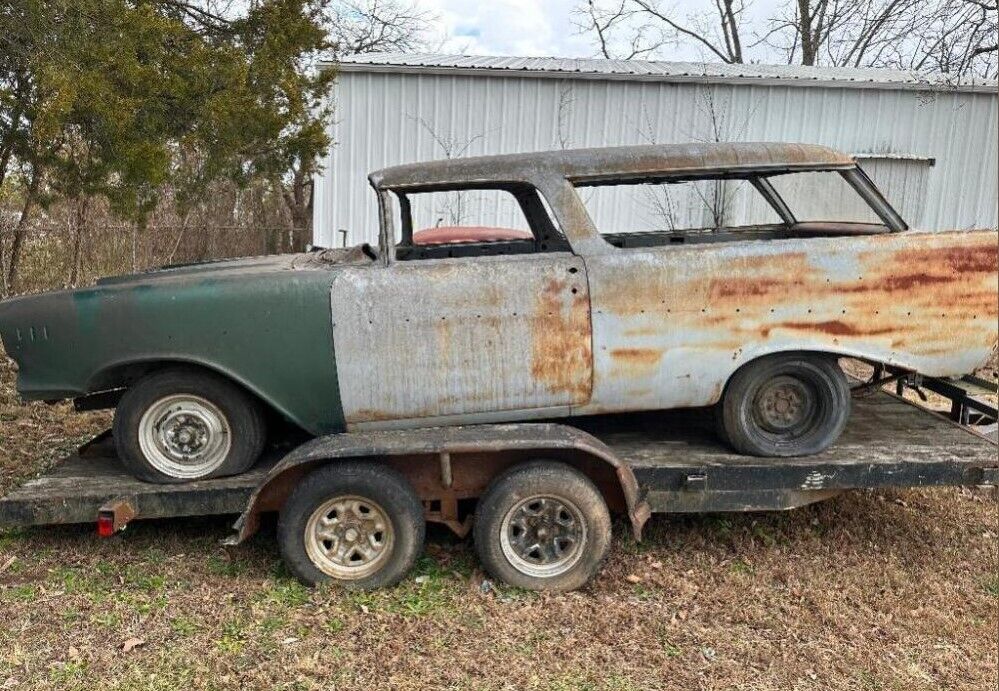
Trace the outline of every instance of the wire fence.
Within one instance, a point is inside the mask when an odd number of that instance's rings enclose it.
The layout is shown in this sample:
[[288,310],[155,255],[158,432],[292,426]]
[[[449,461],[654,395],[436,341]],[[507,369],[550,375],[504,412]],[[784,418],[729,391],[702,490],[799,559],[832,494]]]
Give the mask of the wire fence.
[[141,229],[131,225],[107,224],[88,226],[78,235],[75,228],[68,224],[33,225],[27,231],[20,254],[16,283],[12,286],[7,285],[6,277],[9,270],[13,241],[12,232],[5,228],[0,229],[0,267],[4,278],[0,287],[5,294],[24,293],[90,284],[100,277],[138,271],[165,265],[187,263],[215,259],[275,253],[293,245],[292,231],[288,226],[150,225]]

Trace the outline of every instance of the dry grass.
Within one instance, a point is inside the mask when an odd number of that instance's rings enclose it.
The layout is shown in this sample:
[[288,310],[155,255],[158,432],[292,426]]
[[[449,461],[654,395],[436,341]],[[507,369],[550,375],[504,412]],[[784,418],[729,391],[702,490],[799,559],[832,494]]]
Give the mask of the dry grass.
[[[91,526],[0,531],[0,689],[444,688],[519,689],[995,689],[997,675],[999,572],[997,504],[989,493],[953,489],[850,493],[821,504],[787,513],[653,518],[642,544],[633,543],[619,524],[610,560],[595,583],[580,593],[541,596],[491,585],[479,571],[470,545],[436,532],[415,574],[397,588],[370,594],[305,589],[287,575],[279,561],[272,528],[264,530],[247,545],[228,551],[217,544],[228,532],[228,519],[192,519],[138,523],[114,540],[97,540]],[[0,369],[0,491],[9,489],[106,424],[105,414],[74,415],[67,406],[16,405],[11,371]],[[144,642],[127,653],[121,648],[130,638]]]

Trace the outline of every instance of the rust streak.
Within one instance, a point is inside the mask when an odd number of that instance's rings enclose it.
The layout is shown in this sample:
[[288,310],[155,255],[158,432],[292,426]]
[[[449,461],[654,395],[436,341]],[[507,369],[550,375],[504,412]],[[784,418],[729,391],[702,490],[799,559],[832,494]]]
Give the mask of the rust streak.
[[569,392],[574,402],[588,401],[591,389],[591,365],[592,359],[590,333],[589,300],[577,287],[567,307],[562,304],[567,293],[568,281],[551,279],[536,298],[532,322],[532,376],[553,391]]
[[898,332],[898,328],[884,327],[869,329],[863,329],[856,325],[839,320],[828,320],[818,322],[788,321],[779,323],[770,327],[764,327],[768,334],[771,329],[778,328],[817,331],[835,336],[875,336]]
[[639,365],[653,365],[659,362],[663,355],[663,351],[658,349],[644,348],[618,348],[610,351],[610,354],[613,359],[626,364]]

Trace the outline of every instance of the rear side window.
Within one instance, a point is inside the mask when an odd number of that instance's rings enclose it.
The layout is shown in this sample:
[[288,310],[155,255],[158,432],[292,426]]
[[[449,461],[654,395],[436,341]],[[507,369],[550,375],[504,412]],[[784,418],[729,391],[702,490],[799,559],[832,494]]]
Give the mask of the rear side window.
[[837,171],[814,171],[771,176],[767,179],[787,205],[798,222],[850,222],[879,224],[883,222],[859,194]]
[[647,182],[593,186],[578,186],[577,191],[597,229],[603,235],[615,235],[637,233],[676,233],[699,230],[709,231],[781,223],[780,217],[749,181],[737,179],[722,180],[696,180],[676,182]]

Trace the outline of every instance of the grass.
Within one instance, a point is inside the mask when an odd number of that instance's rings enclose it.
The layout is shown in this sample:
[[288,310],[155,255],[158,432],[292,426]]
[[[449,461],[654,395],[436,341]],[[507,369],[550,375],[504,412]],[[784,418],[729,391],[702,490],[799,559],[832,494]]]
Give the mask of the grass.
[[[0,575],[0,689],[73,689],[160,690],[380,688],[638,690],[655,689],[995,689],[999,643],[999,517],[994,493],[948,488],[848,493],[827,502],[787,513],[654,517],[639,544],[618,523],[610,559],[594,583],[576,594],[541,594],[505,587],[482,573],[469,544],[435,531],[413,573],[399,586],[370,594],[301,587],[280,563],[272,526],[238,549],[225,550],[217,542],[229,533],[230,518],[138,522],[110,541],[94,538],[91,526],[0,531],[0,566],[15,558]],[[12,392],[12,372],[0,363],[0,493],[47,469],[59,456],[108,424],[105,413],[74,414],[68,406],[20,405]],[[123,642],[134,637],[144,643],[124,653]]]

